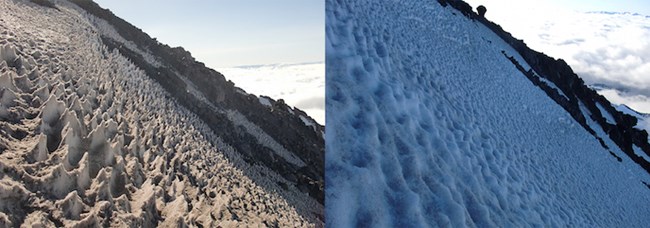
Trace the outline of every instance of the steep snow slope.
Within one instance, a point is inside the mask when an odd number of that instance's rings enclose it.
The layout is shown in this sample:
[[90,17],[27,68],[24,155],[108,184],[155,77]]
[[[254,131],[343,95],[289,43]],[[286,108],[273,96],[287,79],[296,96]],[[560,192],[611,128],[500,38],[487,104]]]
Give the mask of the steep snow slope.
[[[638,227],[647,224],[650,211],[650,192],[643,183],[650,180],[648,173],[633,162],[608,138],[602,137],[603,143],[610,145],[611,154],[579,123],[516,67],[512,59],[525,69],[531,68],[515,49],[481,23],[469,19],[453,8],[440,6],[447,1],[343,1],[327,0],[326,5],[326,120],[328,124],[326,134],[326,210],[328,226],[411,227],[433,226],[456,227],[518,227],[539,226]],[[593,120],[585,119],[598,135],[605,134]],[[532,74],[542,83],[549,83]]]
[[[192,112],[163,87],[123,52],[107,47],[102,36],[108,34],[111,26],[67,1],[55,1],[53,7],[43,7],[27,1],[1,0],[0,8],[0,226],[90,227],[101,226],[129,227],[174,226],[280,226],[284,227],[322,226],[323,206],[293,179],[260,161],[249,160],[254,143],[264,146],[269,157],[302,168],[308,161],[285,147],[238,111],[214,106],[215,115],[223,115],[242,131],[231,132],[245,136],[244,132],[250,132],[250,144],[231,145],[234,141]],[[166,63],[150,53],[132,47],[152,65],[162,66]],[[114,33],[112,37],[125,45],[135,45],[130,43]],[[201,91],[192,91],[199,97],[206,99]],[[248,151],[238,150],[244,145],[248,145]]]
[[[197,115],[218,136],[240,153],[245,161],[266,166],[281,175],[302,191],[306,192],[322,204],[324,196],[323,191],[324,147],[323,126],[318,124],[309,125],[304,123],[304,119],[313,122],[311,118],[299,109],[290,107],[280,100],[266,99],[268,103],[254,95],[246,93],[229,81],[220,73],[206,67],[203,63],[195,61],[191,54],[180,47],[173,48],[159,42],[132,25],[91,1],[83,0],[68,0],[76,5],[75,9],[85,14],[87,18],[97,29],[102,42],[111,50],[116,49],[163,87],[178,103]],[[291,162],[285,159],[299,158],[302,162]]]

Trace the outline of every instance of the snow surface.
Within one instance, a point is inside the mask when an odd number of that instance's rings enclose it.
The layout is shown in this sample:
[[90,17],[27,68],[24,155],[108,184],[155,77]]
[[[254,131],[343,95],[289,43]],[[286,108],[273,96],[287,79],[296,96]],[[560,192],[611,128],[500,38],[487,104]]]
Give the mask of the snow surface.
[[259,97],[258,99],[260,103],[266,106],[271,107],[272,105],[269,99],[264,97]]
[[567,100],[569,100],[569,99],[563,91],[552,82],[545,78],[541,77],[537,74],[534,75],[547,85],[558,92],[559,94]]
[[310,126],[315,126],[315,123],[310,120],[302,115],[299,115],[299,117],[305,125]]
[[[328,1],[326,5],[326,109],[327,115],[326,146],[326,224],[333,227],[363,226],[368,227],[523,227],[538,226],[561,227],[565,226],[594,227],[643,227],[650,221],[650,191],[641,181],[649,182],[648,174],[627,158],[620,163],[565,111],[517,70],[501,51],[516,58],[526,68],[523,58],[488,29],[449,7],[443,8],[435,1]],[[613,146],[614,153],[621,155],[621,151]]]
[[[111,226],[115,227],[154,226],[171,227],[180,226],[229,227],[252,226],[311,227],[323,225],[318,216],[323,214],[322,206],[279,175],[266,167],[245,162],[239,153],[213,133],[211,129],[194,114],[172,100],[164,89],[117,51],[111,51],[101,43],[100,36],[115,30],[67,1],[55,1],[58,9],[46,8],[29,2],[0,0],[0,138],[0,227],[14,226],[81,227]],[[256,132],[255,138],[278,154],[283,152],[265,132]],[[250,131],[262,131],[232,110],[232,122]],[[286,154],[280,154],[296,164],[303,162],[285,149]],[[150,55],[146,60],[155,65],[156,58]],[[115,32],[110,34],[118,41],[122,41]]]
[[276,100],[283,99],[288,105],[296,107],[303,110],[317,122],[320,124],[325,124],[325,64],[322,62],[315,63],[281,64],[243,66],[228,68],[223,68],[215,69],[224,74],[227,79],[232,81],[238,86],[251,93],[258,95],[266,95]]
[[[596,105],[599,110],[601,114],[605,119],[607,123],[611,124],[616,125],[616,121],[615,121],[613,116],[604,108],[602,106],[600,103],[596,103]],[[587,117],[589,116],[584,116]]]
[[643,151],[642,150],[642,149],[635,145],[633,145],[633,150],[636,155],[641,157],[647,161],[650,161],[650,156],[649,156]]

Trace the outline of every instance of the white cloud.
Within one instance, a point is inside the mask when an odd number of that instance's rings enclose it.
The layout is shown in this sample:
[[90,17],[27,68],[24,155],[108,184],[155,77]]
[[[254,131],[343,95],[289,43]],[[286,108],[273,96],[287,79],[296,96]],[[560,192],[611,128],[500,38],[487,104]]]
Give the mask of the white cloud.
[[[650,103],[648,99],[650,95],[650,39],[650,18],[640,15],[626,13],[620,14],[602,13],[581,13],[575,12],[569,21],[556,21],[551,17],[547,20],[552,23],[561,24],[562,30],[551,26],[545,30],[546,39],[523,38],[532,46],[540,46],[542,51],[548,50],[549,55],[558,58],[563,58],[587,84],[602,84],[621,90],[617,92],[611,91],[601,91],[601,93],[614,103],[625,104],[641,112],[650,112]],[[563,33],[568,30],[574,31],[571,33]]]
[[233,81],[235,85],[255,95],[266,95],[276,100],[283,99],[288,105],[296,107],[304,111],[320,124],[325,124],[325,65],[322,61],[317,63],[289,64],[279,64],[248,66],[215,69],[222,73],[228,79]]
[[608,99],[611,102],[615,104],[624,104],[628,106],[636,111],[643,113],[650,113],[650,97],[642,95],[635,95],[613,89],[605,89],[597,91]]

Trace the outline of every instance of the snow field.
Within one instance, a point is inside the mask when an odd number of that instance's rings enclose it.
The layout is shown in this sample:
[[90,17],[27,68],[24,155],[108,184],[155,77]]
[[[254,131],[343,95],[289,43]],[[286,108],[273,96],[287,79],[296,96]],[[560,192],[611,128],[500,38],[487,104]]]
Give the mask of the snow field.
[[[233,227],[242,226],[318,226],[317,214],[322,214],[319,204],[268,168],[245,163],[236,151],[222,141],[196,116],[173,101],[163,89],[118,52],[109,50],[101,43],[97,29],[87,15],[71,3],[56,1],[60,10],[40,7],[28,2],[0,1],[0,108],[0,226],[29,225],[86,227],[91,226],[167,226],[192,225]],[[278,183],[285,183],[286,189],[278,187]]]
[[647,188],[639,180],[649,180],[646,173],[629,161],[620,163],[562,109],[518,71],[500,51],[516,58],[524,67],[528,67],[518,54],[488,29],[450,8],[443,8],[435,1],[420,2],[326,1],[326,109],[327,115],[326,146],[326,224],[333,227],[365,226],[374,227],[417,227],[436,226],[445,227],[614,226],[640,226],[647,222],[648,204]]

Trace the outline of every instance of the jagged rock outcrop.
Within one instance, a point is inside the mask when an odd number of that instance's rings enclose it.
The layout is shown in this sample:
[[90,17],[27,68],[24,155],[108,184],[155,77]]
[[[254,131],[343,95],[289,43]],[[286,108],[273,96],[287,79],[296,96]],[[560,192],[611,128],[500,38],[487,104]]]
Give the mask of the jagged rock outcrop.
[[477,7],[477,11],[480,17],[485,17],[485,14],[487,10],[485,6],[481,5]]

